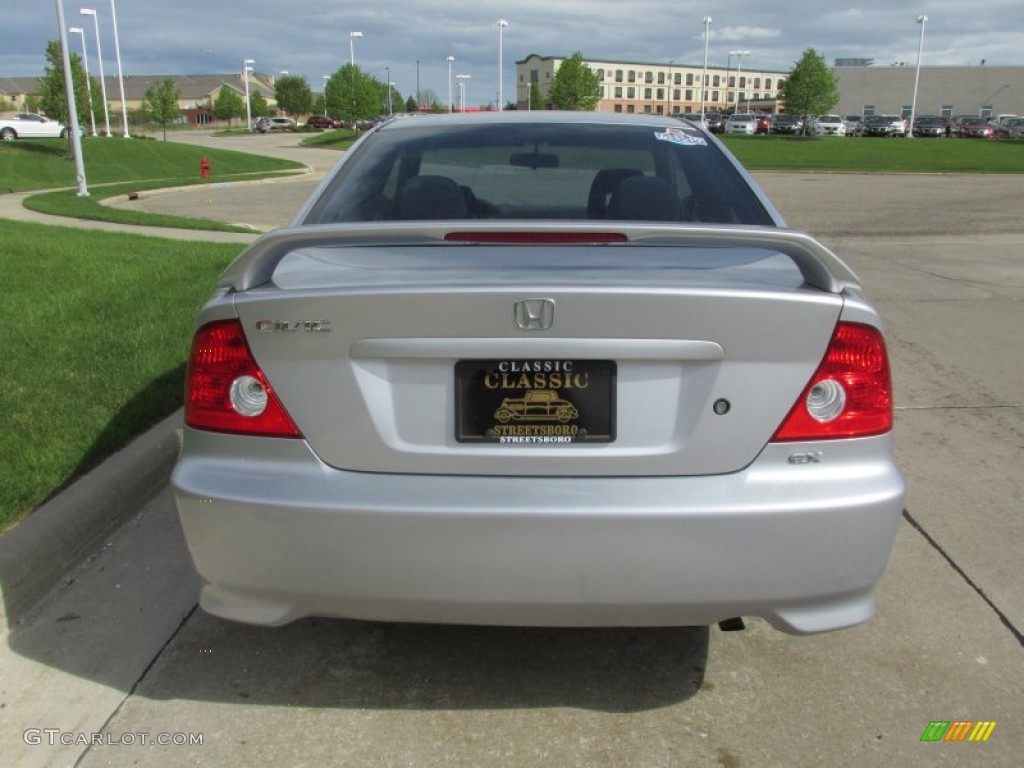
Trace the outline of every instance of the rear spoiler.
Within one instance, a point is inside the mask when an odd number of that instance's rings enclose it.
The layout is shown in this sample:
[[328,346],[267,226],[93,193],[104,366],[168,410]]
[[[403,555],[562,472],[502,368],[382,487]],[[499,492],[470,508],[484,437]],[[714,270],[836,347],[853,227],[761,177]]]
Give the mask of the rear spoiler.
[[[312,225],[283,228],[265,234],[247,248],[227,267],[218,280],[218,289],[241,292],[269,283],[278,264],[288,253],[301,248],[398,245],[459,247],[472,246],[472,233],[481,233],[481,242],[488,234],[527,230],[540,234],[617,234],[625,237],[625,242],[607,247],[651,246],[695,248],[759,248],[777,251],[791,258],[800,271],[807,286],[837,294],[849,289],[860,290],[860,280],[840,258],[810,235],[796,230],[738,226],[722,227],[629,222],[549,221],[512,222],[497,220],[454,220],[435,222],[405,221],[382,224],[378,222]],[[446,235],[459,232],[460,243],[446,242]]]

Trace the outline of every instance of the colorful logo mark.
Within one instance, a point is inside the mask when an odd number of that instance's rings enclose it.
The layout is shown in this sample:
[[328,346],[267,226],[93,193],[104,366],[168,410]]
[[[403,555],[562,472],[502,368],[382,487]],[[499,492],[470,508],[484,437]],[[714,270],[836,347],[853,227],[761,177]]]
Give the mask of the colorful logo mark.
[[988,740],[997,723],[993,721],[931,721],[926,728],[920,739],[921,742],[954,741],[958,742],[967,741],[983,742]]

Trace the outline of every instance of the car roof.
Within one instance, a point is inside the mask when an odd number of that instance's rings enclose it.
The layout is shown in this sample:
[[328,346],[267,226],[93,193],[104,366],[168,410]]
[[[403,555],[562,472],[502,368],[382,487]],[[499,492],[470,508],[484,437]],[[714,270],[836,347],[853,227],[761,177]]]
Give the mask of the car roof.
[[558,125],[574,124],[587,125],[648,125],[654,127],[679,127],[679,122],[676,117],[641,114],[542,110],[509,110],[500,112],[456,113],[424,115],[412,120],[388,120],[378,130],[387,132],[457,125],[547,124]]

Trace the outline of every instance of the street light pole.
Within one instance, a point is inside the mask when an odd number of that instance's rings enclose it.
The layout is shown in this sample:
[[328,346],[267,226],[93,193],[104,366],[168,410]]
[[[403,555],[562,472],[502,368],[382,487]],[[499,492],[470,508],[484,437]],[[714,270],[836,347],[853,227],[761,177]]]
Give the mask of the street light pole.
[[913,130],[916,113],[916,106],[921,65],[926,25],[929,18],[925,15],[919,15],[916,20],[921,26],[919,45],[916,68],[910,120],[910,129],[906,135],[909,139],[913,137]]
[[127,114],[121,59],[119,49],[118,30],[116,14],[115,0],[111,0],[111,7],[114,36],[115,53],[119,85],[120,96],[122,112],[123,138],[130,138],[128,129]]
[[740,93],[740,83],[741,73],[742,57],[750,54],[750,50],[739,50],[737,51],[731,51],[730,56],[737,56],[737,72],[736,83],[735,104],[734,113],[739,113]]
[[322,75],[324,83],[323,92],[324,117],[328,117],[327,106],[326,87],[331,75]]
[[709,27],[713,20],[711,16],[709,15],[703,17],[702,21],[705,27],[704,34],[704,53],[703,66],[701,78],[701,102],[700,117],[701,125],[705,126],[706,99],[707,91],[708,42],[709,38]]
[[103,62],[100,37],[98,27],[98,15],[96,9],[81,8],[80,15],[93,17],[97,49],[97,54],[99,65],[100,80],[105,122],[105,130],[108,138],[112,137],[110,126],[108,101],[103,66]]
[[459,81],[461,112],[465,114],[466,108],[466,82],[471,76],[468,74],[457,74],[456,77]]
[[67,37],[64,12],[62,0],[56,0],[56,9],[58,21],[64,79],[66,103],[68,108],[70,139],[73,150],[79,197],[89,196],[87,185],[79,131],[79,126]]
[[365,35],[360,31],[353,31],[349,33],[350,41],[350,63],[353,67],[355,65],[354,48],[354,38],[361,38]]
[[668,69],[668,78],[666,90],[665,115],[671,114],[672,74],[672,67],[674,63],[674,60],[669,60]]
[[507,21],[499,18],[498,22],[499,42],[498,71],[499,78],[498,79],[499,86],[498,91],[498,111],[503,111],[503,29],[509,26]]
[[454,105],[452,97],[452,63],[456,58],[452,55],[448,55],[446,59],[448,66],[448,90],[449,112],[454,112]]
[[89,108],[89,113],[91,129],[91,135],[95,137],[96,133],[94,110],[89,73],[87,49],[84,29],[79,27],[71,27],[67,30],[72,33],[78,33],[81,37],[83,52],[83,66],[86,79]]
[[392,99],[391,90],[392,84],[390,80],[390,66],[385,66],[386,79],[387,87],[387,100],[388,112],[389,118],[392,114]]
[[246,112],[247,124],[247,131],[252,132],[251,109],[250,95],[249,86],[249,73],[253,71],[252,66],[255,62],[251,59],[243,59],[243,76],[245,88]]

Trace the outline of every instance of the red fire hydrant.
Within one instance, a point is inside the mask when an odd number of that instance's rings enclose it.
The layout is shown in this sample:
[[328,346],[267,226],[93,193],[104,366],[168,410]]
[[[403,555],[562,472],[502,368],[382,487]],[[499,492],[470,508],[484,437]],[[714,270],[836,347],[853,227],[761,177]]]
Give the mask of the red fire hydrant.
[[210,174],[210,162],[206,156],[202,156],[200,162],[200,172],[201,178],[209,178]]

